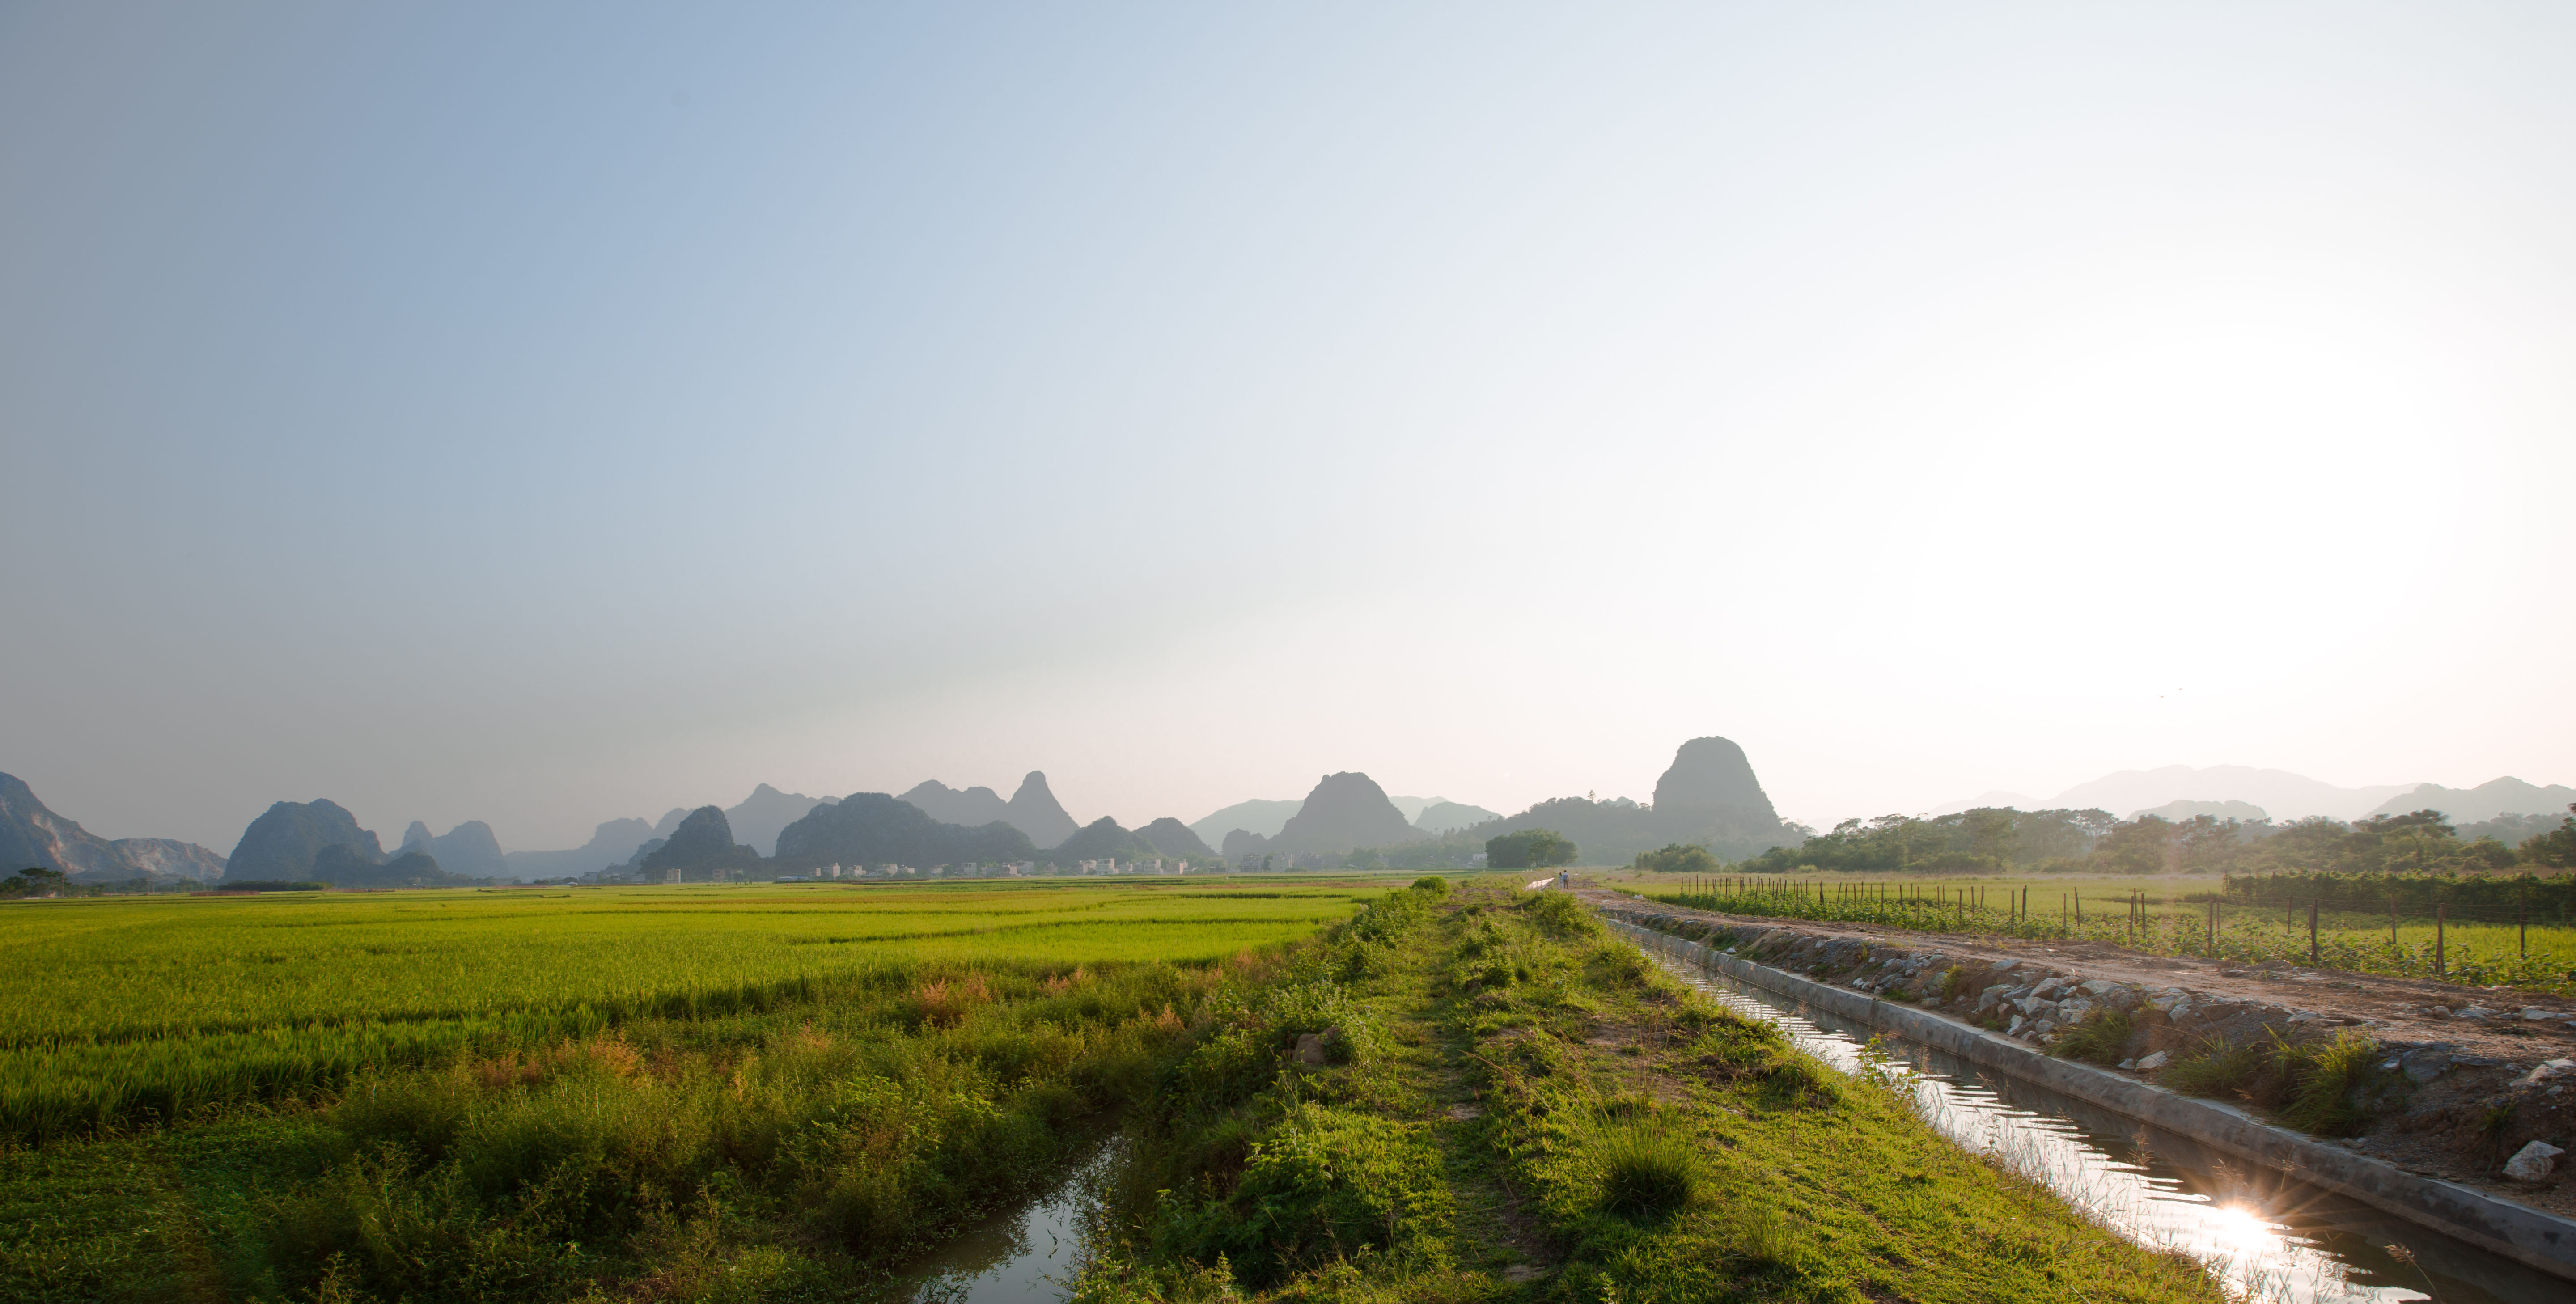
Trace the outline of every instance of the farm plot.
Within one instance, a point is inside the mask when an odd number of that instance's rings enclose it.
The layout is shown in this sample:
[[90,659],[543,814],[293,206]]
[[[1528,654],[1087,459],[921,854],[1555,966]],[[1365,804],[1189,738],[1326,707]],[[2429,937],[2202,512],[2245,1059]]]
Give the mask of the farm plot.
[[2569,903],[2576,895],[2566,874],[2524,882],[2499,876],[2322,875],[2104,879],[2055,877],[1886,880],[1858,877],[1713,876],[1621,884],[1652,901],[1724,913],[1874,925],[1932,932],[2107,943],[2159,955],[2206,957],[2250,964],[2283,963],[2576,996],[2576,924]]
[[971,968],[1033,974],[1146,962],[1196,965],[1284,943],[1349,914],[1361,889],[1350,883],[1232,885],[1216,880],[1171,884],[956,885],[910,891],[819,886],[299,895],[232,899],[96,899],[0,907],[0,966],[14,998],[0,1013],[0,1132],[31,1140],[123,1120],[177,1118],[208,1105],[327,1087],[369,1067],[428,1062],[591,1035],[638,1017],[706,1017],[809,1000],[827,989],[903,989],[930,971]]

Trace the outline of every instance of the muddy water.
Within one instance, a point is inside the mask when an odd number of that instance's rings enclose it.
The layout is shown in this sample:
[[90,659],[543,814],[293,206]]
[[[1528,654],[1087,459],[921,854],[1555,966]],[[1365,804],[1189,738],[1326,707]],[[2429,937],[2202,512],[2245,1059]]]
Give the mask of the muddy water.
[[1913,1043],[1883,1038],[1874,1058],[1866,1047],[1874,1033],[1648,948],[1646,953],[1680,979],[1740,1012],[1779,1025],[1805,1050],[1845,1073],[1883,1072],[1913,1097],[1927,1120],[1958,1144],[2035,1178],[2096,1219],[2139,1243],[2180,1250],[2201,1260],[2241,1299],[2309,1304],[2437,1299],[2448,1304],[2559,1304],[2576,1298],[2576,1285],[2393,1217],[2360,1202],[2265,1171],[2250,1171],[2195,1142]]
[[1052,1304],[1063,1299],[1079,1261],[1096,1182],[1112,1160],[1113,1146],[1105,1146],[1066,1178],[1015,1208],[982,1220],[915,1266],[896,1296],[920,1304]]

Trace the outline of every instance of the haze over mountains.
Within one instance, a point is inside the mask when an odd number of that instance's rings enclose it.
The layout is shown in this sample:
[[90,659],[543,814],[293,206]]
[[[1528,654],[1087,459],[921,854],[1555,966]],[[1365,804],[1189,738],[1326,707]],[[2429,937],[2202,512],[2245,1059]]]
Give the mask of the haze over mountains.
[[[1305,798],[1237,802],[1188,825],[1168,815],[1131,830],[1104,816],[1082,825],[1056,800],[1042,771],[1029,771],[1007,801],[992,788],[925,781],[902,793],[815,797],[760,784],[734,807],[674,808],[653,825],[633,816],[603,821],[582,848],[505,852],[489,824],[469,819],[440,834],[413,820],[392,853],[347,810],[328,800],[276,803],[249,824],[229,857],[192,843],[157,838],[102,839],[46,808],[24,781],[0,773],[0,863],[58,868],[82,882],[334,881],[351,886],[395,886],[576,877],[622,867],[731,864],[904,863],[937,855],[1050,862],[1152,858],[1194,861],[1272,854],[1331,857],[1446,838],[1471,841],[1528,828],[1550,828],[1573,839],[1591,863],[1615,862],[1672,842],[1696,842],[1732,858],[1795,842],[1801,830],[1781,821],[1740,746],[1712,736],[1679,747],[1648,802],[1590,796],[1549,799],[1511,817],[1441,797],[1391,796],[1364,772],[1326,774]],[[2348,820],[2429,808],[2502,837],[2532,825],[2550,828],[2576,799],[2576,788],[2503,777],[2462,790],[2429,783],[2342,788],[2274,768],[2169,766],[2109,774],[2043,801],[2000,791],[1948,807],[2100,808],[2122,818],[2148,812],[2177,821],[2198,817],[2285,822],[2319,815]],[[693,845],[664,853],[694,818]],[[832,808],[862,797],[864,806],[826,819]],[[710,810],[724,821],[721,840],[705,817]]]
[[2507,776],[2465,790],[2428,783],[2340,787],[2281,770],[2240,766],[2190,767],[2177,765],[2148,770],[2118,771],[2043,800],[2008,791],[1990,791],[1972,799],[1935,808],[1931,815],[1953,814],[1976,807],[2009,807],[2026,810],[2099,808],[2122,818],[2186,809],[2192,814],[2219,812],[2197,807],[2234,803],[2233,817],[2250,819],[2241,808],[2250,807],[2279,824],[2319,816],[2347,821],[2430,808],[2443,811],[2454,823],[2486,821],[2507,814],[2541,815],[2564,811],[2576,798],[2576,787],[2535,785]]
[[[1197,836],[1211,845],[1221,843],[1228,834],[1238,831],[1263,838],[1275,837],[1304,806],[1304,798],[1284,800],[1251,800],[1227,806],[1186,826]],[[1501,817],[1501,813],[1439,797],[1388,796],[1387,800],[1412,827],[1430,834],[1465,828]]]
[[0,772],[0,873],[27,867],[53,868],[78,879],[93,881],[124,881],[133,879],[210,881],[222,875],[225,858],[197,844],[159,838],[102,839],[47,808],[23,780]]

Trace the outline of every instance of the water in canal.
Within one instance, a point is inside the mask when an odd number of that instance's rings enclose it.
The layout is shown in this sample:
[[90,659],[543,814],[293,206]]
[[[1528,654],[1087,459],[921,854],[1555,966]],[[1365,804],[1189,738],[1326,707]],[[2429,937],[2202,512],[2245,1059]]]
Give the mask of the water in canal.
[[1097,1184],[1113,1159],[1114,1143],[1103,1147],[1068,1176],[1015,1209],[986,1218],[946,1244],[912,1269],[908,1282],[912,1304],[1048,1304],[1065,1299],[1067,1287],[1079,1263],[1090,1210],[1097,1202]]
[[[1951,1139],[2046,1184],[2067,1201],[2130,1239],[2199,1257],[2239,1298],[2292,1304],[2439,1300],[2446,1304],[2558,1304],[2576,1297],[2576,1285],[2393,1217],[2359,1201],[2231,1161],[2225,1153],[1920,1045],[1883,1037],[1875,1066],[1913,1095],[1924,1117]],[[1805,1050],[1841,1071],[1860,1074],[1874,1067],[1867,1043],[1874,1033],[1661,952],[1647,936],[1642,949],[1676,977],[1745,1015],[1778,1024]]]

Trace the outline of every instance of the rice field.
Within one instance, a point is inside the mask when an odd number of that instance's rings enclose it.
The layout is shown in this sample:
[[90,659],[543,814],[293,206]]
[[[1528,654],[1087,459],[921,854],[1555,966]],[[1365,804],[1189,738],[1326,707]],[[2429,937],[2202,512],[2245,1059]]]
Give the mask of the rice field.
[[1098,883],[971,882],[909,889],[825,884],[264,895],[250,898],[101,898],[0,905],[0,968],[12,997],[0,1010],[0,1133],[32,1139],[119,1122],[177,1119],[205,1106],[329,1087],[369,1068],[431,1062],[592,1035],[630,1019],[711,1016],[815,999],[833,990],[905,987],[929,969],[970,968],[1046,974],[1146,962],[1201,964],[1285,944],[1348,916],[1371,890],[1357,881],[1206,880]]

